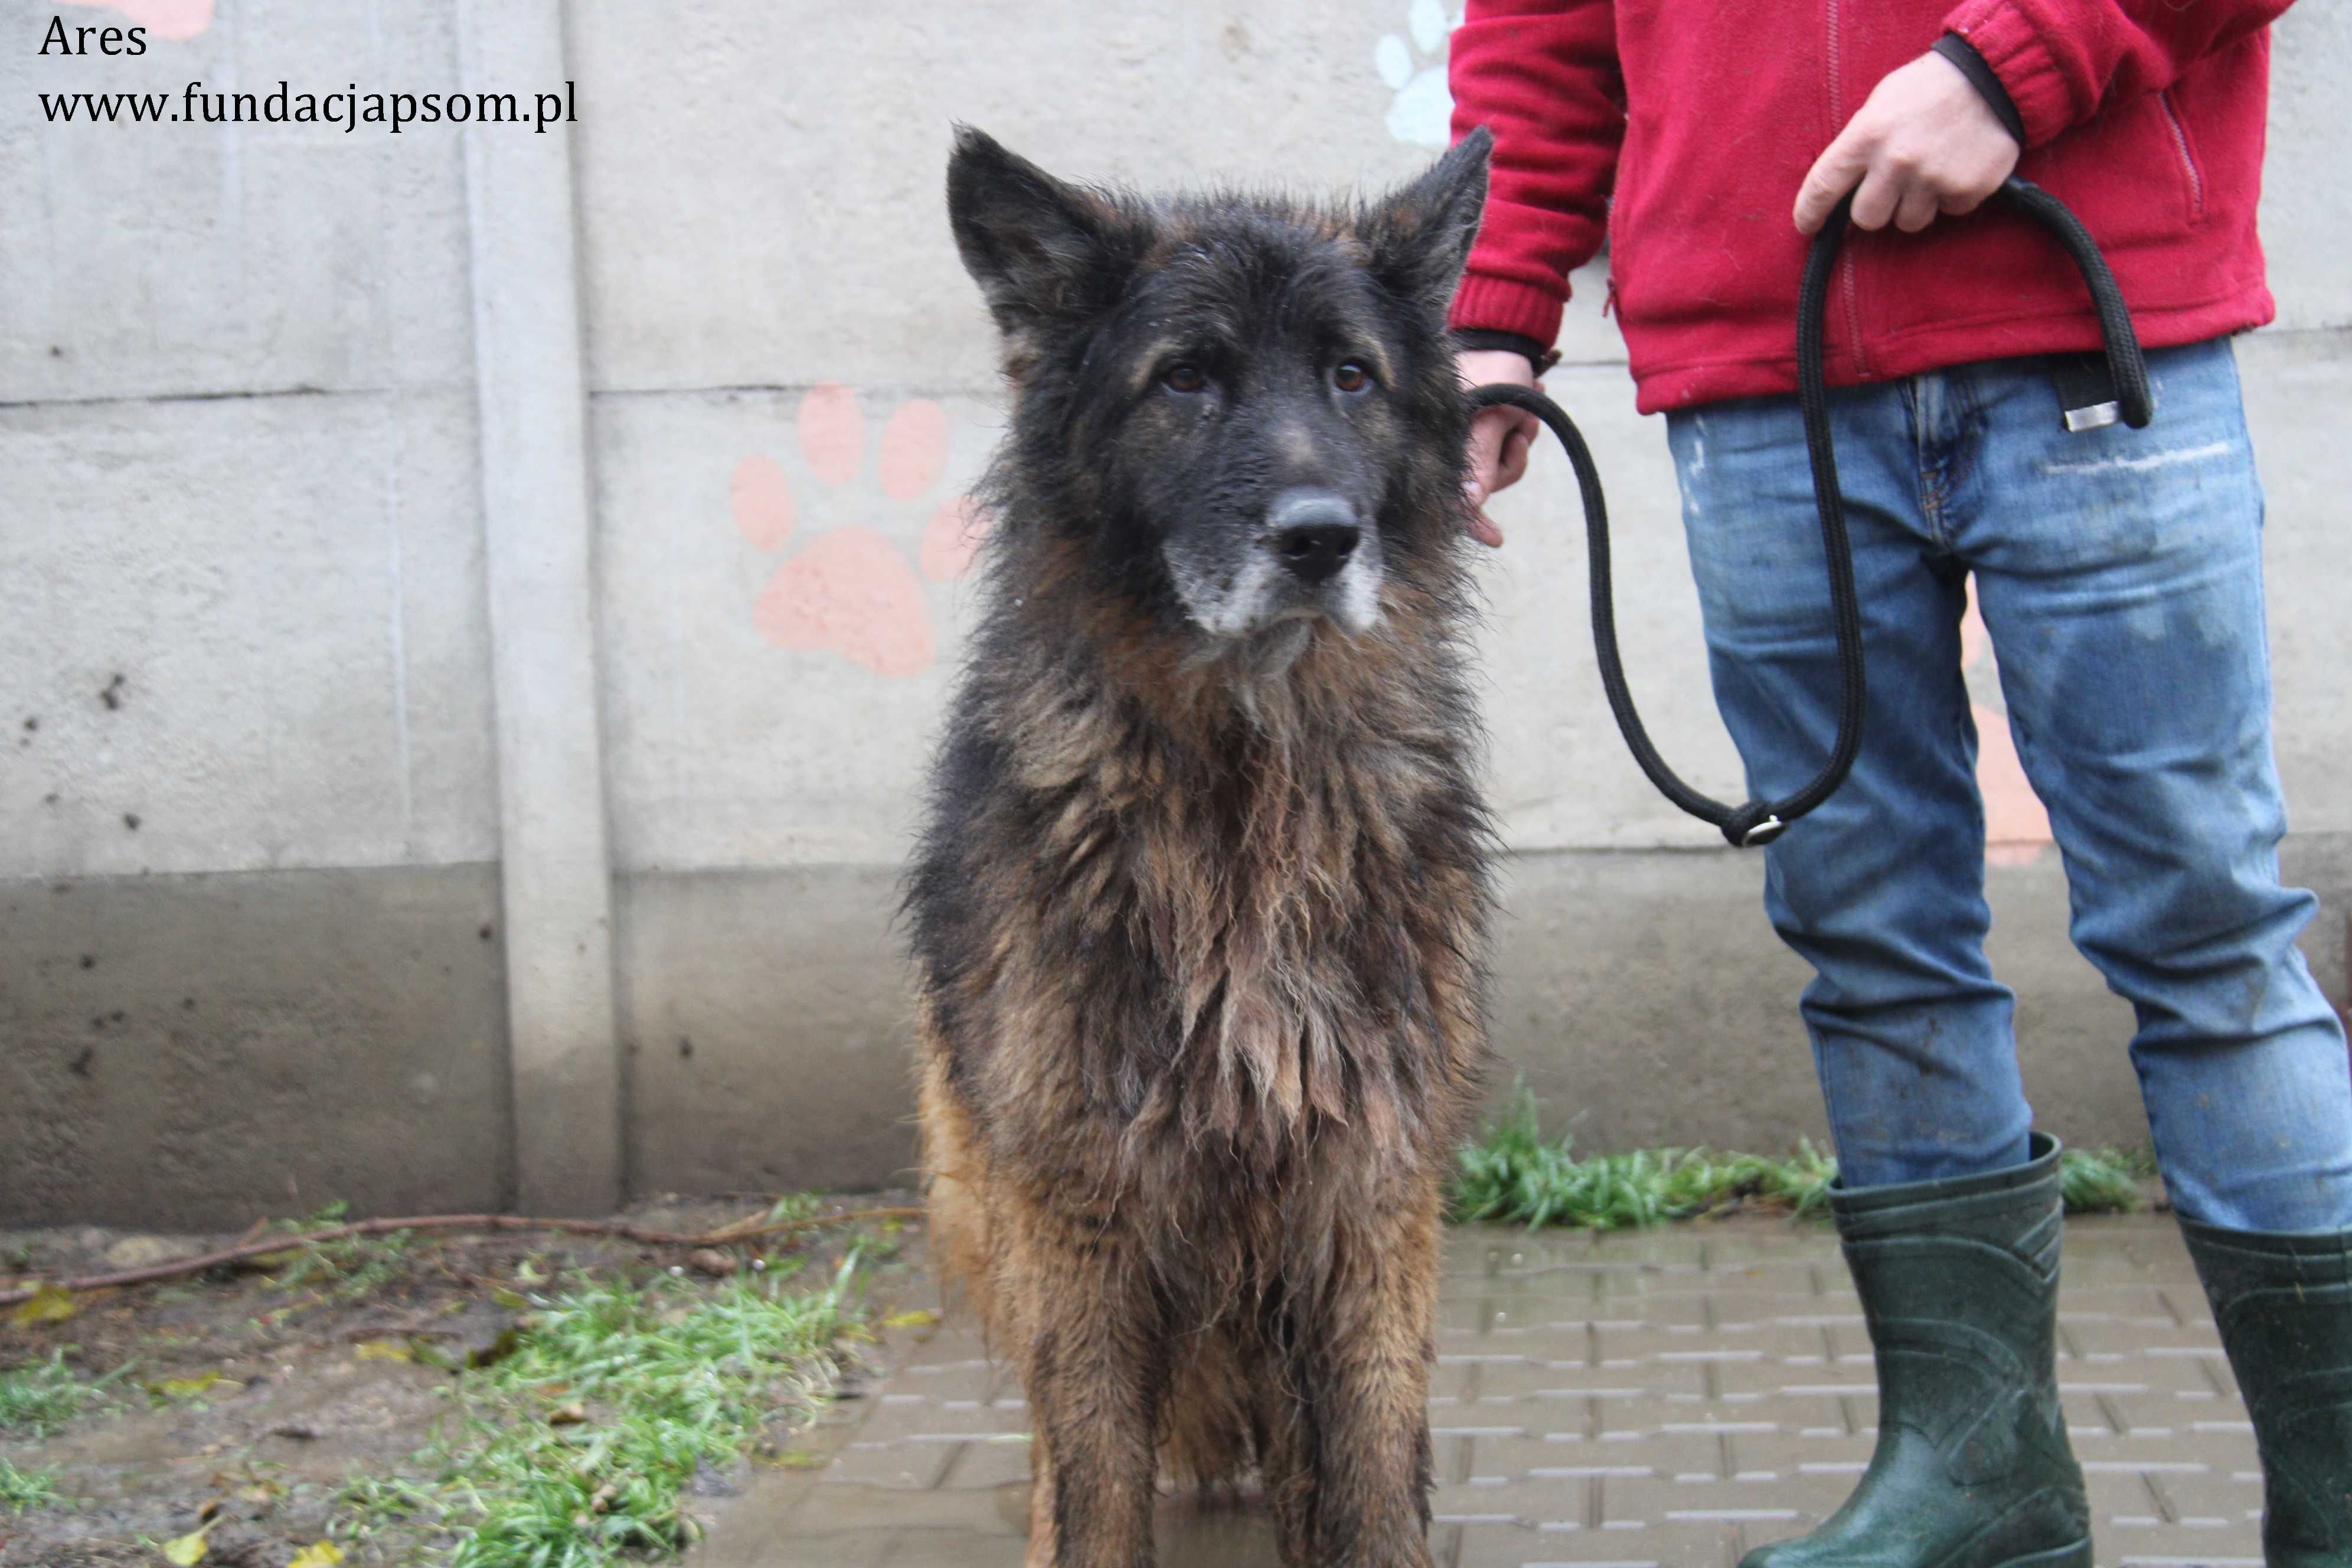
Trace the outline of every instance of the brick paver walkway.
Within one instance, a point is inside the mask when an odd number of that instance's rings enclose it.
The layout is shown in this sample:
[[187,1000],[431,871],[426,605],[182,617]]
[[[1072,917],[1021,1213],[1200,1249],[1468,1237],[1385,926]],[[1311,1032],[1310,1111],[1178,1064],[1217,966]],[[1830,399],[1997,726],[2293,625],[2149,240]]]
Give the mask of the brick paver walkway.
[[[1473,1227],[1452,1236],[1432,1421],[1436,1438],[1435,1558],[1445,1568],[1632,1565],[1731,1568],[1748,1547],[1810,1529],[1848,1493],[1872,1450],[1875,1400],[1864,1321],[1826,1225],[1745,1220],[1607,1237]],[[2145,1216],[2071,1222],[2066,1237],[2059,1374],[2074,1447],[2088,1473],[2099,1567],[2258,1566],[2261,1493],[2253,1440],[2188,1258],[2169,1221]],[[824,1468],[764,1481],[730,1510],[695,1560],[701,1568],[1015,1568],[1022,1558],[1027,1416],[1016,1386],[984,1361],[976,1333],[952,1318],[924,1336],[895,1335],[880,1374],[829,1418]],[[1159,1530],[1163,1568],[1273,1568],[1269,1528],[1248,1509],[1208,1509],[1170,1499]]]

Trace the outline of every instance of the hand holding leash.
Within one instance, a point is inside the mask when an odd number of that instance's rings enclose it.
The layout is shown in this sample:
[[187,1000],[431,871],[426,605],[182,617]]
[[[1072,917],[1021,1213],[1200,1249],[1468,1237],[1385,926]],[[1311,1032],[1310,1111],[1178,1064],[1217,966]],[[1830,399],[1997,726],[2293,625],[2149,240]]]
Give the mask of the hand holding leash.
[[[1587,528],[1593,635],[1597,662],[1612,713],[1636,762],[1656,787],[1683,811],[1717,826],[1737,848],[1768,844],[1843,784],[1859,750],[1866,687],[1858,599],[1828,416],[1822,343],[1823,306],[1837,248],[1848,226],[1848,203],[1841,203],[1811,244],[1800,289],[1797,357],[1799,390],[1823,544],[1840,668],[1840,717],[1832,755],[1814,777],[1796,792],[1777,801],[1751,800],[1735,808],[1693,789],[1668,767],[1647,735],[1627,687],[1616,637],[1605,500],[1591,451],[1572,421],[1547,395],[1530,386],[1493,383],[1467,393],[1474,409],[1501,403],[1529,411],[1559,437],[1576,471]],[[2012,174],[2002,185],[2001,196],[2051,230],[2083,273],[2100,321],[2113,396],[2065,411],[2069,429],[2083,430],[2117,420],[2137,430],[2152,418],[2152,402],[2144,357],[2124,300],[2095,244],[2069,209],[2047,192]]]

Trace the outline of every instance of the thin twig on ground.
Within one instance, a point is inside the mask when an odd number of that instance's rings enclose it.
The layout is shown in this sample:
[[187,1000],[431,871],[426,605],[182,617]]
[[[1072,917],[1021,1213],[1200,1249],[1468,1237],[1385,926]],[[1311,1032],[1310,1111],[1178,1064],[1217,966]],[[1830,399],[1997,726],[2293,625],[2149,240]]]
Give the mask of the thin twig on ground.
[[335,1241],[405,1231],[548,1231],[617,1237],[650,1246],[699,1247],[736,1245],[767,1236],[872,1220],[920,1218],[926,1211],[918,1207],[879,1207],[762,1224],[756,1214],[709,1232],[687,1234],[653,1230],[620,1222],[478,1214],[426,1215],[354,1222],[321,1230],[246,1241],[221,1250],[109,1274],[29,1283],[0,1292],[0,1309],[21,1304],[45,1288],[79,1292],[173,1279],[224,1265]]

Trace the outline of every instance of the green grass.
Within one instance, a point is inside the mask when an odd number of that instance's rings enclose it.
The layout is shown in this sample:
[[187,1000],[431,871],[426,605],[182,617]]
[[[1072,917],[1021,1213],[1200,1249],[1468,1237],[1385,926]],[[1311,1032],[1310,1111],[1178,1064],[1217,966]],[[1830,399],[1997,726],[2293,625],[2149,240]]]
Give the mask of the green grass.
[[2061,1181],[2066,1211],[2071,1214],[2130,1213],[2143,1206],[2139,1182],[2157,1174],[2152,1152],[2145,1149],[2132,1152],[2106,1149],[2089,1151],[2067,1150],[2061,1155]]
[[43,1437],[68,1424],[92,1395],[92,1386],[79,1380],[64,1363],[65,1351],[59,1348],[47,1360],[0,1371],[0,1435]]
[[424,1480],[357,1479],[343,1495],[356,1513],[345,1533],[363,1537],[388,1521],[405,1520],[447,1538],[447,1568],[583,1568],[676,1552],[694,1537],[681,1496],[701,1465],[724,1469],[751,1451],[770,1420],[805,1410],[832,1374],[834,1345],[856,1318],[852,1294],[863,1274],[855,1251],[827,1286],[794,1285],[793,1264],[708,1288],[657,1275],[650,1283],[583,1283],[524,1319],[511,1353],[493,1366],[461,1373],[453,1391],[456,1406],[426,1456],[433,1473]]
[[54,1487],[56,1472],[52,1470],[21,1470],[5,1458],[0,1458],[0,1511],[21,1513],[61,1500]]
[[[1652,1150],[1577,1158],[1570,1138],[1544,1139],[1535,1096],[1522,1087],[1516,1091],[1504,1118],[1458,1152],[1452,1197],[1453,1218],[1606,1230],[1646,1226],[1751,1204],[1804,1214],[1825,1212],[1836,1161],[1805,1141],[1792,1158],[1781,1160],[1696,1148]],[[2140,1206],[2138,1178],[2154,1171],[2146,1155],[2067,1151],[2062,1158],[2062,1186],[2069,1213],[2128,1212]]]

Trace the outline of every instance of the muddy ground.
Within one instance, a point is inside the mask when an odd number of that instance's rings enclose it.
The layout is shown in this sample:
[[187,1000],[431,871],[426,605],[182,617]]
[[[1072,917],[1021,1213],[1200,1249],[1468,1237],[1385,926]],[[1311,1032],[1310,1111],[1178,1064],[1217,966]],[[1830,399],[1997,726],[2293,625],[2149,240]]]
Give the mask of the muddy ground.
[[[604,1278],[671,1268],[709,1281],[723,1268],[803,1256],[812,1285],[828,1279],[853,1234],[866,1238],[871,1313],[887,1316],[916,1268],[894,1222],[866,1222],[705,1253],[612,1238],[541,1232],[434,1235],[337,1249],[323,1262],[289,1253],[179,1280],[79,1294],[71,1318],[19,1323],[0,1308],[0,1371],[63,1355],[68,1365],[107,1384],[62,1430],[38,1439],[0,1427],[0,1456],[22,1471],[55,1471],[59,1502],[13,1514],[0,1504],[0,1564],[7,1568],[94,1568],[164,1563],[159,1546],[215,1520],[202,1563],[225,1568],[282,1568],[310,1544],[334,1538],[351,1564],[435,1562],[431,1541],[394,1523],[353,1540],[354,1511],[340,1494],[353,1475],[413,1479],[425,1473],[418,1453],[445,1413],[455,1368],[492,1357],[530,1303],[522,1296],[580,1270]],[[81,1227],[0,1233],[0,1285],[93,1275],[235,1246],[240,1236],[153,1236]],[[700,1234],[761,1211],[758,1200],[742,1198],[647,1203],[615,1217],[643,1228]],[[704,1473],[694,1485],[698,1518],[722,1511],[743,1478]],[[908,1205],[908,1194],[824,1200],[827,1214]],[[791,1433],[778,1429],[761,1458],[791,1463]],[[858,1352],[850,1346],[840,1395],[855,1396]]]

